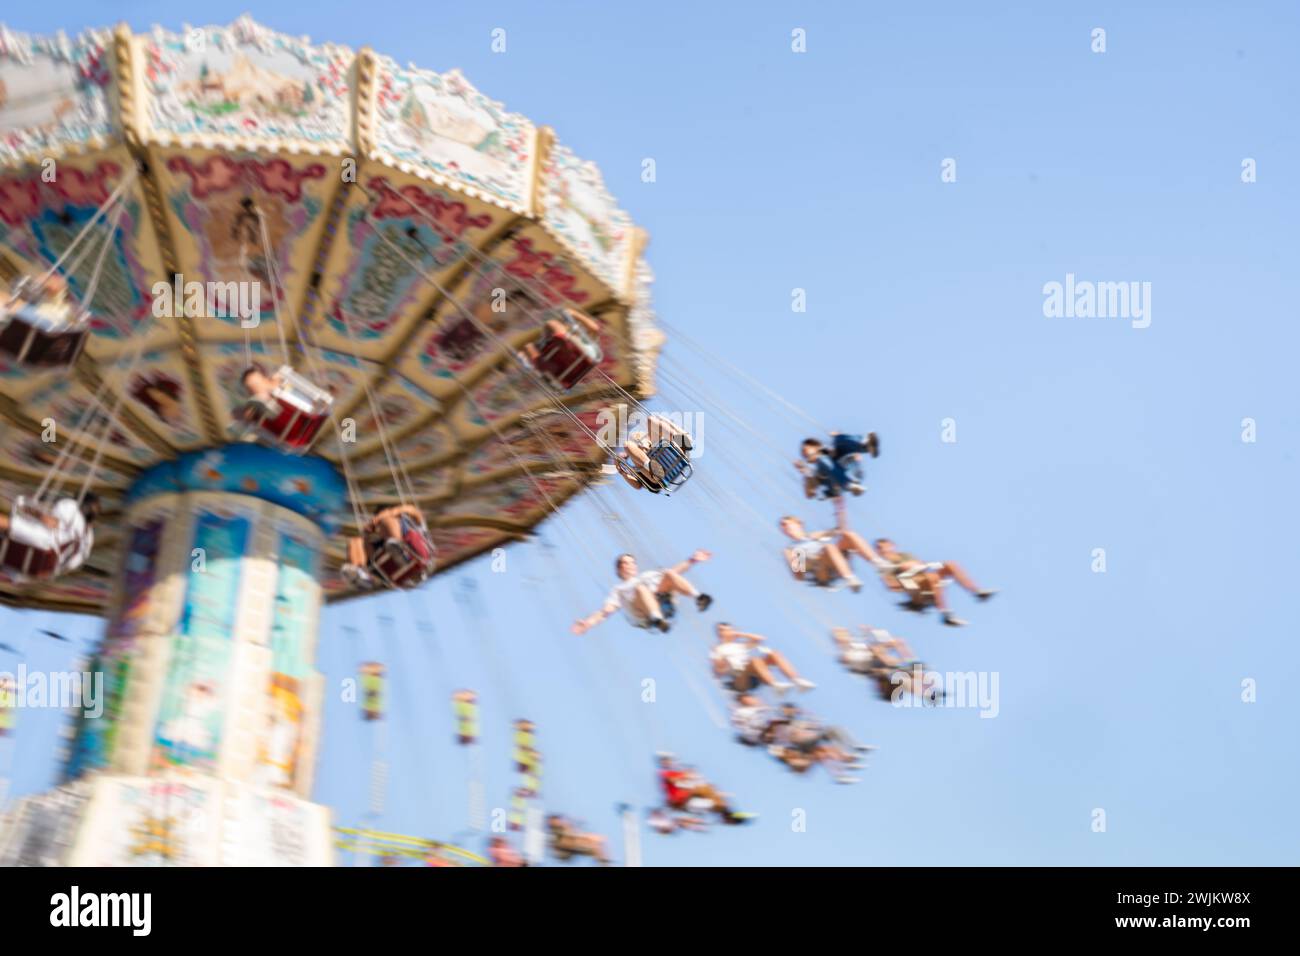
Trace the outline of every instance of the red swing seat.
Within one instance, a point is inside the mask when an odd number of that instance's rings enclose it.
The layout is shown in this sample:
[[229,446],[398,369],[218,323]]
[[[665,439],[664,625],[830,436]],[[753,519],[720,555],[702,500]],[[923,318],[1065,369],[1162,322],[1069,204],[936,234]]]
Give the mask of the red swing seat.
[[24,496],[19,496],[14,501],[11,509],[9,534],[0,539],[0,569],[12,576],[35,580],[45,580],[53,577],[59,563],[60,551],[55,546],[43,547],[16,540],[12,536],[16,530],[21,536],[24,526],[29,528],[44,527],[43,518],[50,516],[50,509]]
[[65,301],[35,301],[19,298],[6,305],[0,303],[0,352],[23,366],[45,369],[70,367],[75,362],[84,348],[90,333],[87,313],[79,313],[73,305]]
[[281,382],[272,393],[273,408],[259,415],[254,424],[266,442],[286,453],[301,455],[309,450],[329,416],[334,397],[285,365],[276,373]]
[[561,321],[565,327],[564,333],[546,332],[537,346],[533,367],[554,386],[568,392],[602,361],[603,353],[599,345],[576,319],[566,311],[562,315]]
[[436,550],[427,526],[404,515],[400,519],[402,531],[402,554],[401,558],[382,546],[377,548],[370,562],[372,569],[378,577],[391,587],[400,588],[413,588],[422,583],[433,573],[436,561]]

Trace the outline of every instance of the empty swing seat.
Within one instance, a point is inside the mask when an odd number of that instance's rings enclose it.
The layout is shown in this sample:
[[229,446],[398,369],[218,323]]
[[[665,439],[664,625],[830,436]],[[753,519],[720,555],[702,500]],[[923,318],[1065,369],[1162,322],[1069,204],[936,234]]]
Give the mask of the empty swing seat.
[[565,328],[564,333],[556,333],[548,330],[538,345],[533,367],[555,387],[567,391],[575,386],[603,360],[603,353],[599,345],[577,321],[565,312],[561,321]]
[[0,540],[0,569],[12,576],[35,580],[47,579],[53,576],[59,564],[60,552],[44,519],[50,515],[48,508],[20,495],[14,501],[11,509],[9,533]]
[[427,527],[404,514],[400,519],[402,532],[402,553],[400,557],[387,547],[379,547],[371,561],[372,570],[390,587],[401,588],[412,588],[418,586],[432,574],[436,563],[436,550]]
[[328,417],[333,401],[331,394],[286,366],[276,372],[281,383],[272,391],[273,407],[261,413],[254,423],[265,440],[282,451],[293,454],[303,454],[311,447]]
[[37,302],[20,299],[7,306],[0,305],[0,353],[8,356],[21,365],[42,369],[68,367],[75,362],[83,350],[90,333],[86,314],[79,314],[71,304],[54,300]]

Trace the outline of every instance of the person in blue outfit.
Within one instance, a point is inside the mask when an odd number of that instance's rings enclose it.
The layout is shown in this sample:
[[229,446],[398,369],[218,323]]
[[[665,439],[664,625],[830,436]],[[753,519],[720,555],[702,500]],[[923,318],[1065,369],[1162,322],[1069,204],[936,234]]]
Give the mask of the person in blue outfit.
[[836,498],[846,491],[858,496],[864,491],[861,455],[865,453],[874,458],[879,455],[879,441],[875,433],[869,433],[865,436],[837,433],[831,433],[829,444],[813,438],[805,439],[801,446],[801,459],[794,464],[804,477],[805,497]]

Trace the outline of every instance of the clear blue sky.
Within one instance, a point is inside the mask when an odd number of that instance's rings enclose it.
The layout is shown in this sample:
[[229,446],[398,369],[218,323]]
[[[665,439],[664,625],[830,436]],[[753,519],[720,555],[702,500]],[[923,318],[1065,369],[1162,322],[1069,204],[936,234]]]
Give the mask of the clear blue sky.
[[[953,599],[974,625],[958,631],[898,612],[875,586],[858,595],[799,592],[778,563],[774,518],[791,509],[822,524],[827,509],[800,502],[794,471],[768,448],[708,417],[702,472],[772,520],[762,525],[738,504],[716,512],[702,482],[668,501],[609,487],[546,526],[555,557],[532,545],[512,549],[504,575],[480,565],[436,581],[415,599],[437,626],[436,648],[420,637],[406,596],[368,601],[328,612],[318,662],[335,686],[363,659],[380,657],[394,674],[387,829],[445,837],[464,826],[464,756],[451,745],[450,689],[469,683],[483,694],[489,806],[503,806],[508,785],[507,720],[519,712],[538,722],[548,804],[614,834],[614,802],[653,800],[651,750],[664,745],[697,764],[763,817],[754,827],[644,841],[647,864],[1284,864],[1298,859],[1296,714],[1285,698],[1300,680],[1293,597],[1297,575],[1295,352],[1300,248],[1295,4],[1118,3],[906,4],[902,13],[877,4],[487,3],[318,2],[261,5],[251,13],[280,30],[375,49],[431,68],[461,67],[474,83],[600,164],[611,190],[650,234],[658,311],[670,321],[836,428],[878,430],[885,448],[851,514],[856,525],[930,558],[955,558],[1003,594],[986,607]],[[690,621],[663,639],[612,621],[580,639],[566,625],[599,603],[620,545],[596,505],[652,527],[642,556],[677,560],[699,545],[717,553],[696,575],[718,604],[706,617],[766,633],[821,685],[804,702],[882,748],[858,787],[793,776],[715,727],[683,673],[705,685],[705,631]],[[810,606],[843,623],[874,622],[906,635],[936,668],[1000,674],[1000,716],[983,721],[974,710],[892,710],[835,665]],[[39,32],[107,23],[114,8],[135,27],[231,21],[248,3],[69,3],[6,10],[10,27]],[[315,796],[348,824],[364,815],[370,742],[353,708],[330,704]],[[1084,279],[1152,283],[1152,324],[1043,317],[1042,286],[1070,272]],[[675,342],[667,365],[712,380],[725,405],[792,455],[806,430]],[[15,766],[18,793],[49,786],[56,714],[26,713]],[[465,623],[454,598],[463,576],[476,578],[491,630]],[[46,624],[50,616],[0,611],[0,629],[19,634]],[[57,668],[66,652],[32,640],[32,664]],[[62,627],[91,639],[98,623],[60,619]],[[489,52],[493,27],[508,30],[508,53]],[[658,703],[640,704],[641,679],[658,681]],[[665,383],[664,407],[698,410]],[[807,29],[808,53],[789,52],[793,27]],[[1242,158],[1258,161],[1258,183],[1240,182]],[[940,183],[943,158],[957,159],[958,182]],[[1091,53],[1089,32],[1106,28],[1107,53]],[[658,182],[640,182],[642,158],[656,159]],[[794,287],[807,289],[808,312],[791,314]],[[1105,808],[1109,831],[1091,833],[1090,812]],[[956,419],[958,442],[940,442],[942,419]],[[1108,572],[1092,573],[1092,549],[1106,548]],[[1258,441],[1240,441],[1244,417],[1257,420]],[[1258,702],[1240,702],[1245,678],[1258,682]],[[807,832],[791,832],[793,809],[806,810]],[[373,625],[384,611],[396,618],[391,634]]]

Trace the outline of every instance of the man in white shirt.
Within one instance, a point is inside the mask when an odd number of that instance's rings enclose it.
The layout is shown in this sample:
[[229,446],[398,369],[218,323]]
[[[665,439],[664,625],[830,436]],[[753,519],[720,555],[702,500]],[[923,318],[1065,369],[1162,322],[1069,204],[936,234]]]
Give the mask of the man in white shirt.
[[675,615],[675,595],[692,596],[699,611],[706,611],[712,602],[711,597],[695,588],[684,576],[694,565],[709,560],[710,552],[698,549],[687,559],[672,567],[641,572],[633,554],[622,554],[616,560],[616,572],[620,580],[599,610],[575,622],[571,631],[580,635],[622,609],[629,623],[638,628],[655,628],[666,633],[670,628],[669,619]]
[[791,687],[790,683],[777,680],[772,671],[773,667],[804,691],[812,689],[816,684],[801,677],[790,662],[779,652],[768,647],[758,647],[766,639],[759,635],[740,632],[726,622],[716,625],[717,643],[711,652],[710,658],[714,675],[721,680],[727,688],[738,693],[746,693],[756,688],[760,682],[783,692]]

